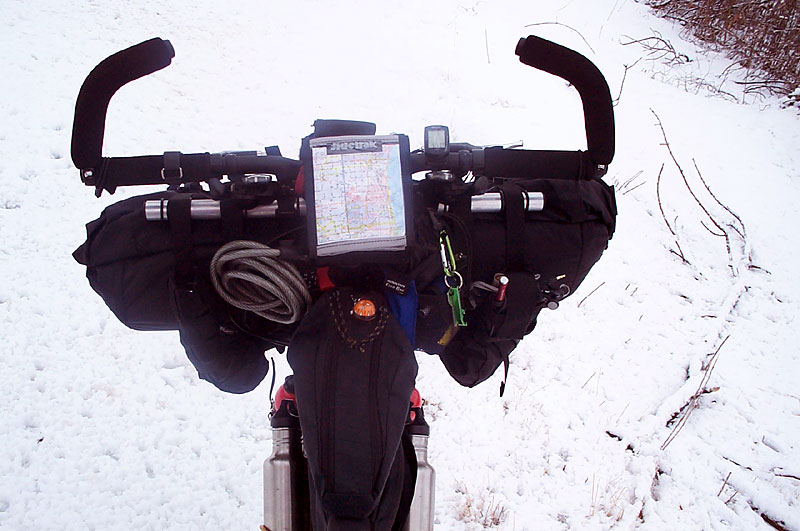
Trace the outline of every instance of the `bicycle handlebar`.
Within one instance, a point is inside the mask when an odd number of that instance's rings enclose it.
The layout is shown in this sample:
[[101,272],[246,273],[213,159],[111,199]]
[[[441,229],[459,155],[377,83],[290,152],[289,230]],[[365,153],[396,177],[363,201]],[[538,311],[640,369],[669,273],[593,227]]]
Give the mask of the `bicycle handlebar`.
[[93,170],[83,171],[82,177],[86,185],[99,186],[106,188],[119,186],[153,184],[170,184],[184,182],[200,182],[228,175],[255,173],[265,173],[293,177],[297,175],[301,165],[300,161],[279,156],[248,155],[199,153],[191,154],[172,153],[178,157],[180,173],[177,179],[164,174],[165,162],[165,155],[153,155],[134,157],[121,157],[103,158],[101,175],[97,175]]
[[590,157],[596,165],[607,166],[613,158],[615,149],[615,137],[613,107],[611,96],[606,80],[597,67],[584,56],[568,48],[535,36],[520,39],[515,51],[522,63],[564,79],[574,86],[580,95],[583,105],[587,146]]
[[[77,99],[72,136],[72,158],[85,184],[113,192],[117,186],[205,181],[230,174],[261,173],[295,176],[300,167],[299,161],[278,156],[227,156],[223,154],[197,153],[105,158],[102,153],[106,113],[111,98],[117,90],[129,82],[168,66],[175,54],[169,41],[154,38],[114,54],[97,65],[85,80]],[[535,36],[520,39],[515,51],[521,62],[562,78],[576,86],[583,104],[588,151],[558,151],[507,149],[501,147],[477,148],[463,144],[452,144],[453,151],[436,162],[413,153],[410,159],[412,173],[425,170],[448,169],[459,171],[478,171],[490,177],[546,177],[603,176],[614,155],[614,122],[612,102],[607,83],[595,65],[579,53]],[[177,156],[181,163],[168,172],[167,155],[173,163]]]
[[107,109],[112,96],[123,86],[129,82],[162,69],[169,65],[175,53],[170,41],[154,38],[113,54],[99,63],[89,74],[81,87],[76,103],[72,135],[71,154],[75,166],[81,170],[99,167],[102,160],[102,149]]
[[446,157],[431,164],[424,154],[414,152],[410,156],[411,174],[428,170],[448,170],[465,173],[471,171],[490,177],[525,178],[529,179],[544,178],[574,178],[578,175],[601,176],[605,173],[605,167],[601,170],[589,169],[592,164],[589,153],[580,151],[561,151],[509,149],[498,146],[493,147],[464,149],[449,153]]

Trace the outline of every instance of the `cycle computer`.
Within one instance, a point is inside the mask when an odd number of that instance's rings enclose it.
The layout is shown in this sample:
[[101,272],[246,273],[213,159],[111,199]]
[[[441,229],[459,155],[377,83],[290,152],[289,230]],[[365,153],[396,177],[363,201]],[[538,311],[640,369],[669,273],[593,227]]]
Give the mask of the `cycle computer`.
[[427,157],[442,157],[447,155],[449,151],[449,130],[447,126],[437,125],[425,126],[424,133],[424,152]]

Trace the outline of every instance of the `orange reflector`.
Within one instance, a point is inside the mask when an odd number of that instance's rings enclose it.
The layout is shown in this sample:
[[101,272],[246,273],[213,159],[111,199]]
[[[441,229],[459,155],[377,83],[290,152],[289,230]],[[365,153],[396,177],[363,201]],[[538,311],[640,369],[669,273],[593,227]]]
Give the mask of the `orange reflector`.
[[375,317],[377,311],[375,304],[371,301],[367,299],[360,299],[355,302],[353,309],[353,314],[357,317],[365,320],[369,320]]

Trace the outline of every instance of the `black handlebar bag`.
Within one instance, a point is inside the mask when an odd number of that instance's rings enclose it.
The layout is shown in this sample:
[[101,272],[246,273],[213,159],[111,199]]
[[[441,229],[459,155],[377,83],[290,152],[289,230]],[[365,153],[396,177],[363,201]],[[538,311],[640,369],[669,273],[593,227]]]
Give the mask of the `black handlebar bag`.
[[[474,228],[467,243],[461,243],[460,250],[471,257],[470,268],[472,281],[492,282],[495,273],[503,272],[509,280],[505,300],[499,304],[493,295],[475,296],[475,305],[467,308],[466,319],[470,326],[460,330],[438,355],[452,377],[462,385],[472,387],[488,379],[502,363],[508,371],[509,356],[523,337],[533,331],[540,311],[545,307],[556,308],[558,303],[576,290],[607,247],[615,229],[617,210],[614,189],[598,178],[579,178],[571,179],[549,179],[519,180],[505,185],[503,190],[504,204],[502,214],[477,214],[471,221]],[[520,199],[520,190],[543,193],[544,210],[526,212]],[[517,204],[506,200],[511,197],[517,198]]]
[[[176,212],[171,213],[169,222],[147,221],[145,214],[145,203],[152,200],[167,200],[171,204],[187,203],[193,194],[167,191],[127,198],[107,207],[99,218],[87,224],[87,239],[72,255],[85,267],[90,284],[120,321],[134,330],[179,330],[181,342],[200,377],[226,392],[243,393],[254,389],[267,373],[268,366],[263,353],[270,348],[288,342],[292,328],[259,319],[222,301],[213,288],[208,272],[211,258],[221,245],[232,239],[222,220],[197,222],[190,219],[186,209],[185,232],[177,232],[175,225],[179,218]],[[246,219],[236,237],[268,241],[297,227],[297,219]]]
[[[325,293],[305,316],[288,347],[288,360],[293,370],[297,404],[303,436],[303,446],[308,458],[312,499],[313,526],[314,530],[388,530],[399,529],[406,517],[415,480],[416,464],[413,447],[403,443],[402,437],[418,367],[409,337],[389,310],[383,295],[342,288]],[[373,304],[374,314],[361,317],[353,310],[356,304]]]

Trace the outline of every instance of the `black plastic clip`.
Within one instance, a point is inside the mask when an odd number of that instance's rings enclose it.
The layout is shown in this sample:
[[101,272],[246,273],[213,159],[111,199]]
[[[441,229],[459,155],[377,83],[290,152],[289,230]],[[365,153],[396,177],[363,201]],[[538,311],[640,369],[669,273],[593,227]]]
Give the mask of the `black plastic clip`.
[[181,161],[181,153],[176,151],[164,152],[163,159],[163,166],[161,170],[161,177],[163,182],[171,184],[180,182],[183,178],[183,170],[180,163]]

